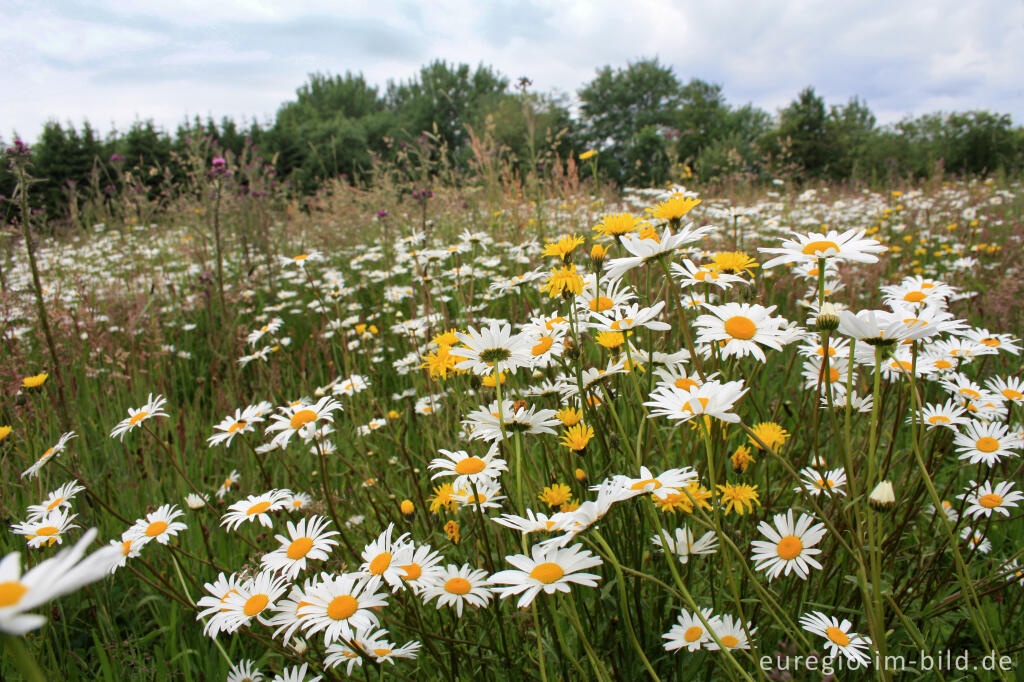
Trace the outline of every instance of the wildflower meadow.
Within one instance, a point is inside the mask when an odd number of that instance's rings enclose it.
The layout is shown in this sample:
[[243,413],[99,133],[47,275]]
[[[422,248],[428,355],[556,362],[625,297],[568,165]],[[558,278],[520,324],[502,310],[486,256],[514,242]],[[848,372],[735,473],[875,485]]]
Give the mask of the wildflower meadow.
[[257,153],[224,154],[197,136],[172,194],[138,189],[146,168],[121,167],[117,189],[78,207],[78,224],[55,230],[28,206],[35,184],[32,148],[19,142],[4,152],[17,183],[0,256],[0,514],[0,626],[4,680],[623,680],[1017,679],[1024,649],[1022,283],[1024,185],[1008,176],[948,178],[881,186],[778,180],[755,186],[669,184],[619,190],[598,180],[599,151],[551,157],[540,172],[523,175],[480,141],[466,170],[445,167],[435,155],[375,165],[367,180],[333,179],[300,203]]

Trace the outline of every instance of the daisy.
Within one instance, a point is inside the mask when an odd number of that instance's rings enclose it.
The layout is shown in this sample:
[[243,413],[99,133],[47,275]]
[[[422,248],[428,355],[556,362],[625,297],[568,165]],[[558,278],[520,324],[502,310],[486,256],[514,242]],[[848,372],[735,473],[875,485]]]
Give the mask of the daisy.
[[483,480],[469,487],[456,490],[452,495],[452,499],[461,506],[468,506],[473,510],[501,507],[500,502],[507,497],[501,494],[500,484],[496,481],[488,479]]
[[84,486],[79,485],[76,481],[72,481],[66,483],[56,490],[49,493],[46,499],[41,503],[37,505],[32,505],[27,508],[27,514],[30,519],[35,518],[39,518],[59,508],[69,508],[72,500],[78,492],[85,490]]
[[926,326],[916,326],[912,327],[904,324],[903,319],[890,311],[880,310],[862,310],[855,313],[849,310],[841,310],[839,314],[839,324],[838,331],[847,336],[867,343],[873,346],[884,345],[890,345],[898,341],[909,340],[931,336],[931,330]]
[[198,614],[196,619],[209,615],[211,617],[206,626],[209,636],[214,637],[220,631],[231,633],[244,626],[248,626],[254,618],[265,625],[269,624],[263,614],[272,612],[275,603],[287,589],[286,578],[269,571],[262,571],[255,576],[238,583],[236,588],[228,592],[218,604]]
[[414,548],[412,556],[408,558],[407,563],[401,566],[402,572],[402,580],[416,593],[426,585],[431,583],[437,575],[440,569],[436,568],[438,563],[442,560],[442,556],[428,545],[417,545],[412,543]]
[[[492,402],[486,409],[480,409],[470,412],[462,422],[468,431],[470,440],[482,439],[486,441],[499,441],[517,432],[525,434],[556,434],[554,428],[560,424],[555,410],[547,409],[536,410],[536,406],[518,406],[512,400],[502,400],[501,421],[497,401]],[[504,434],[501,428],[502,420],[504,424]]]
[[240,480],[240,474],[235,470],[232,471],[219,487],[215,494],[218,499],[223,499],[226,494],[231,488],[235,484]]
[[312,498],[309,494],[301,492],[292,492],[285,502],[284,508],[291,512],[299,511],[308,507],[312,502]]
[[167,413],[163,411],[163,407],[166,403],[165,399],[159,395],[154,399],[153,394],[148,394],[147,403],[140,408],[128,408],[129,417],[121,421],[110,433],[110,438],[117,437],[123,441],[123,435],[137,428],[140,424],[149,419],[155,417],[168,417]]
[[70,530],[79,526],[71,522],[78,516],[71,513],[70,509],[56,509],[40,517],[15,524],[11,528],[11,532],[27,537],[28,546],[32,548],[38,548],[44,545],[63,544],[63,534]]
[[278,572],[292,580],[296,579],[299,573],[307,568],[307,560],[323,561],[327,559],[332,549],[339,542],[332,537],[340,534],[336,531],[326,530],[329,522],[325,517],[315,516],[300,519],[296,525],[289,521],[286,523],[287,535],[275,535],[275,539],[280,543],[278,548],[264,555],[260,561],[266,570]]
[[723,649],[750,649],[748,633],[752,635],[757,630],[749,623],[745,625],[738,619],[734,620],[731,615],[725,614],[711,627],[714,635],[706,645],[706,650],[715,651]]
[[120,551],[120,555],[117,560],[111,567],[110,572],[113,573],[127,565],[128,560],[139,557],[142,549],[147,543],[150,538],[143,536],[141,537],[130,528],[121,533],[120,541],[111,539],[110,546],[117,547]]
[[210,594],[199,598],[196,606],[205,608],[197,616],[197,620],[201,620],[207,616],[214,616],[204,625],[204,634],[215,638],[220,631],[230,632],[227,628],[229,623],[225,615],[227,611],[226,602],[229,596],[239,593],[243,580],[235,574],[228,576],[221,572],[212,583],[204,583],[204,589]]
[[364,651],[371,655],[378,664],[386,662],[393,665],[397,659],[415,659],[421,646],[420,642],[412,641],[408,642],[400,647],[382,637],[387,633],[383,631],[379,631],[376,635],[371,644],[364,647]]
[[226,682],[262,682],[264,677],[255,666],[255,661],[248,659],[244,659],[230,668],[227,677]]
[[382,637],[388,633],[382,630],[369,628],[365,630],[357,630],[352,637],[345,641],[333,643],[325,649],[326,656],[324,660],[324,665],[329,668],[340,667],[342,663],[346,665],[346,674],[352,677],[352,670],[357,665],[361,667],[364,663],[364,656],[370,657],[373,649],[384,645]]
[[523,609],[534,601],[539,593],[552,594],[557,591],[569,593],[571,583],[594,588],[600,579],[599,575],[577,572],[602,565],[602,560],[578,544],[568,548],[532,546],[531,556],[521,555],[506,556],[506,561],[518,569],[501,571],[491,576],[490,582],[508,586],[495,588],[495,592],[503,599],[509,596],[522,594],[516,606]]
[[564,530],[562,524],[565,519],[559,513],[550,516],[527,509],[525,518],[511,514],[503,514],[499,517],[494,517],[490,519],[498,524],[527,535],[536,532],[555,532]]
[[666,254],[670,254],[684,246],[698,241],[713,229],[710,225],[694,229],[690,223],[674,234],[667,227],[660,236],[653,230],[627,235],[620,239],[621,246],[632,255],[627,257],[613,259],[607,262],[606,267],[607,276],[611,279],[619,279],[627,272],[639,266],[656,260]]
[[281,673],[276,675],[272,678],[271,682],[318,682],[322,680],[322,676],[318,675],[307,680],[307,673],[308,663],[303,662],[300,666],[293,666],[289,668],[284,668]]
[[116,563],[120,554],[119,548],[107,545],[97,550],[88,556],[84,556],[86,549],[96,537],[97,529],[89,529],[72,547],[64,549],[51,558],[43,560],[22,575],[20,566],[21,558],[18,552],[9,553],[0,560],[0,632],[15,635],[21,635],[44,626],[46,620],[44,616],[25,612],[103,578],[109,574],[111,566]]
[[821,550],[814,547],[826,534],[824,523],[814,525],[814,518],[803,513],[794,525],[792,509],[784,514],[774,515],[774,527],[766,522],[761,522],[758,526],[759,532],[771,541],[752,541],[752,560],[756,561],[755,570],[764,570],[770,581],[782,574],[788,575],[792,571],[805,581],[809,575],[809,568],[822,569],[822,565],[815,560],[810,555],[820,554]]
[[246,341],[248,345],[255,347],[258,342],[267,334],[274,336],[283,324],[283,319],[275,317],[260,328],[248,334]]
[[817,496],[823,493],[835,496],[845,496],[846,492],[841,489],[846,483],[846,475],[843,467],[822,472],[808,466],[800,471],[803,478],[800,486],[794,489],[795,492],[805,492],[813,496]]
[[842,233],[832,230],[825,234],[817,233],[799,234],[791,231],[792,239],[784,239],[781,247],[763,247],[758,249],[761,253],[780,254],[761,265],[763,269],[768,269],[780,264],[817,262],[820,258],[835,262],[854,261],[864,263],[875,263],[879,258],[873,254],[885,252],[888,248],[875,239],[865,239],[866,230],[861,228],[848,230]]
[[61,435],[56,444],[43,453],[35,463],[19,475],[22,478],[32,478],[38,475],[39,470],[51,459],[64,451],[68,441],[76,436],[74,430]]
[[455,365],[456,369],[471,371],[480,376],[497,374],[516,371],[520,367],[531,366],[533,357],[531,351],[532,345],[528,336],[523,334],[512,334],[512,328],[510,324],[492,321],[488,327],[478,330],[469,326],[467,333],[457,332],[456,336],[462,345],[451,349],[450,353],[464,359]]
[[351,639],[355,631],[379,625],[379,620],[373,608],[387,606],[387,595],[376,591],[380,583],[379,577],[365,577],[358,574],[346,574],[331,576],[325,575],[324,579],[307,590],[305,596],[308,603],[297,608],[297,616],[302,619],[302,627],[308,636],[323,631],[325,647],[340,639]]
[[474,484],[498,478],[502,472],[507,471],[507,464],[505,460],[497,457],[498,451],[498,444],[494,442],[483,457],[471,456],[465,451],[451,451],[443,449],[438,451],[446,457],[433,459],[428,466],[430,470],[439,470],[431,476],[431,480],[445,476],[455,476],[452,485],[457,490],[461,488],[469,488]]
[[128,531],[130,537],[147,542],[154,540],[161,544],[166,545],[171,537],[176,535],[181,531],[187,529],[187,524],[174,520],[185,513],[175,505],[165,504],[149,514],[143,519],[137,520]]
[[1013,491],[1014,482],[1006,481],[997,484],[994,488],[991,482],[986,481],[980,487],[972,480],[969,484],[967,493],[958,495],[958,499],[966,500],[969,504],[964,513],[975,520],[983,516],[990,517],[993,511],[998,512],[1009,518],[1008,507],[1016,507],[1019,500],[1024,499],[1024,494],[1018,491]]
[[403,579],[407,574],[403,567],[411,562],[413,555],[413,545],[408,541],[409,533],[404,534],[392,541],[395,524],[391,523],[384,532],[365,547],[361,555],[363,562],[359,570],[367,576],[373,576],[385,581],[391,588],[393,592],[403,589]]
[[691,653],[700,650],[702,646],[712,641],[708,628],[717,629],[721,624],[721,618],[713,613],[711,608],[703,608],[700,613],[684,611],[680,613],[675,624],[661,637],[666,640],[664,647],[667,651],[676,651],[685,648]]
[[[651,492],[655,497],[662,499],[671,494],[678,493],[697,480],[697,473],[691,467],[676,468],[670,469],[656,476],[646,466],[641,466],[639,479],[620,475],[613,477],[611,481],[613,485],[618,485],[628,492],[631,497]],[[597,490],[596,486],[591,490]]]
[[759,345],[763,345],[780,351],[788,338],[779,332],[789,322],[783,318],[770,316],[776,306],[764,307],[760,305],[730,302],[720,306],[705,304],[704,308],[712,313],[698,316],[695,323],[699,330],[696,338],[698,342],[708,344],[725,341],[721,348],[723,358],[734,356],[744,357],[752,354],[763,363],[767,358]]
[[650,539],[653,544],[676,555],[681,563],[687,564],[691,555],[692,556],[713,554],[717,552],[718,542],[717,537],[714,531],[708,531],[697,540],[690,529],[685,525],[680,528],[676,528],[673,535],[666,534],[667,542],[663,543],[661,535],[657,534]]
[[[958,406],[954,399],[949,399],[943,404],[927,404],[922,407],[919,418],[926,428],[931,429],[938,427],[944,427],[957,432],[957,427],[965,425],[972,421],[966,416],[966,410]],[[912,415],[908,418],[907,423],[912,423],[916,418]]]
[[724,383],[714,380],[688,390],[673,387],[669,388],[663,386],[654,390],[650,395],[651,400],[643,404],[651,408],[650,417],[663,416],[675,421],[687,421],[699,415],[711,416],[726,422],[735,423],[740,421],[740,417],[731,412],[736,402],[749,389],[743,388],[743,381],[733,381]]
[[285,489],[275,489],[259,495],[251,495],[244,499],[229,506],[228,511],[221,519],[221,525],[226,526],[228,530],[234,530],[247,521],[258,520],[263,527],[273,527],[269,512],[277,511],[284,508],[286,499],[291,496],[291,492]]
[[1019,340],[1008,334],[993,333],[986,329],[975,328],[966,331],[965,335],[967,339],[983,345],[989,348],[999,351],[1005,351],[1014,355],[1019,355],[1021,348],[1018,344]]
[[264,421],[263,417],[259,414],[257,406],[249,406],[243,409],[236,409],[234,416],[228,416],[218,424],[214,426],[215,431],[219,431],[206,440],[210,447],[222,444],[229,446],[234,437],[239,434],[255,431],[254,424]]
[[486,606],[492,597],[492,593],[486,571],[472,568],[468,563],[460,567],[450,564],[437,571],[432,582],[424,586],[421,595],[426,605],[436,597],[438,610],[443,606],[453,606],[458,616],[461,617],[465,603],[477,608]]
[[965,526],[962,530],[960,535],[961,539],[965,540],[970,548],[984,554],[991,552],[991,542],[985,538],[981,531],[973,529],[969,526]]
[[665,305],[665,301],[660,301],[653,306],[641,308],[637,303],[625,308],[617,309],[614,315],[608,316],[593,312],[590,318],[595,321],[597,329],[615,332],[623,332],[643,327],[656,331],[666,331],[671,329],[671,325],[657,320]]
[[688,259],[683,259],[682,264],[673,263],[671,267],[672,274],[680,283],[684,287],[690,287],[702,285],[714,285],[722,289],[728,289],[735,283],[747,283],[743,277],[718,271],[705,265],[698,266]]
[[999,377],[990,378],[985,385],[994,393],[1001,396],[1006,400],[1018,404],[1024,403],[1024,379],[1014,377],[1010,377],[1006,379]]
[[1012,456],[1019,456],[1011,450],[1021,449],[1022,445],[1020,437],[1010,431],[1007,427],[995,422],[983,423],[973,421],[965,425],[964,430],[956,435],[954,439],[954,445],[960,454],[958,459],[969,460],[972,465],[982,462],[991,467],[998,463],[1002,458]]
[[273,423],[264,430],[266,434],[277,432],[272,441],[273,444],[281,448],[286,447],[292,436],[298,433],[302,439],[306,441],[310,440],[322,421],[334,422],[332,412],[343,409],[340,403],[332,397],[327,396],[322,398],[314,405],[310,405],[300,402],[281,409],[283,414],[271,416]]
[[872,643],[869,637],[851,631],[852,623],[844,618],[841,622],[838,618],[828,616],[821,611],[804,613],[799,619],[799,623],[805,630],[825,638],[827,650],[832,658],[842,653],[848,660],[858,663],[858,667],[870,665],[871,659],[869,651]]

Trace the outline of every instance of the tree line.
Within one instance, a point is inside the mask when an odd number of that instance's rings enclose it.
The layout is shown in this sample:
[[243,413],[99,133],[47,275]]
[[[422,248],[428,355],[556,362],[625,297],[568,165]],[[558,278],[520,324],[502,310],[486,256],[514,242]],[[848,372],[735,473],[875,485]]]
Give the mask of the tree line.
[[[578,90],[576,108],[565,95],[533,92],[527,79],[512,80],[490,67],[436,61],[421,68],[416,77],[381,88],[367,82],[361,74],[313,74],[298,88],[295,99],[281,105],[272,124],[240,123],[229,118],[185,121],[172,134],[145,120],[103,136],[89,125],[49,121],[32,147],[35,207],[59,217],[73,195],[115,193],[124,167],[135,169],[132,182],[155,185],[187,174],[186,151],[202,137],[207,155],[245,157],[272,164],[276,176],[299,194],[315,191],[326,179],[343,176],[356,183],[366,180],[379,162],[408,164],[410,159],[441,156],[455,168],[466,168],[472,157],[473,136],[486,134],[525,171],[545,162],[538,148],[563,159],[596,149],[596,169],[602,179],[621,185],[656,185],[676,181],[712,183],[730,179],[757,183],[781,176],[799,182],[823,180],[880,183],[945,174],[1018,173],[1024,165],[1024,129],[1014,126],[1010,116],[981,110],[923,115],[880,127],[867,103],[855,96],[845,103],[829,104],[811,86],[801,91],[789,105],[773,114],[751,104],[734,106],[727,102],[720,85],[694,78],[684,83],[671,67],[649,57],[617,68],[606,66]],[[7,169],[0,169],[0,196],[11,197],[15,180]]]

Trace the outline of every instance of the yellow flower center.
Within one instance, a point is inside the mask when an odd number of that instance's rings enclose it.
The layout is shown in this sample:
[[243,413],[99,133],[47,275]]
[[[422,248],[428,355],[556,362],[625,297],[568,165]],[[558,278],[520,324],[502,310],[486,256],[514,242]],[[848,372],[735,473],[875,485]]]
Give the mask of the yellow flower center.
[[422,569],[418,563],[414,563],[412,564],[400,567],[405,573],[404,580],[417,580],[422,574]]
[[933,365],[938,369],[948,369],[952,367],[952,363],[946,360],[937,360]]
[[603,296],[599,296],[599,297],[590,301],[588,305],[592,312],[602,312],[611,309],[614,305],[613,299]]
[[753,321],[744,316],[734,316],[725,321],[724,327],[727,334],[736,339],[747,340],[753,338],[757,331],[757,328]]
[[549,562],[537,564],[530,573],[530,577],[539,581],[545,584],[550,584],[562,578],[564,574],[562,567],[555,563]]
[[269,601],[269,596],[262,594],[256,594],[248,599],[243,606],[243,611],[246,616],[253,616],[261,612],[267,605]]
[[988,509],[992,509],[1001,505],[1003,501],[1002,497],[994,493],[989,493],[980,497],[978,501],[979,505]]
[[296,560],[303,558],[310,551],[314,544],[312,539],[308,537],[302,537],[292,541],[286,552],[286,554],[289,559]]
[[653,485],[653,489],[658,489],[663,485],[656,479],[645,479],[647,480],[642,480],[635,483],[631,486],[631,490],[640,490],[644,489],[648,485]]
[[379,657],[384,657],[389,655],[392,653],[392,649],[379,648],[372,650],[375,655]]
[[130,417],[129,421],[129,425],[133,426],[137,424],[149,416],[149,413],[145,411],[141,411]]
[[234,433],[243,428],[248,424],[244,421],[237,421],[231,425],[228,429],[228,433]]
[[9,607],[17,604],[29,589],[18,581],[6,581],[0,583],[0,608]]
[[700,639],[705,631],[700,627],[695,625],[690,627],[685,631],[683,636],[685,641],[691,643]]
[[825,633],[829,640],[841,647],[845,647],[849,645],[850,641],[848,635],[838,628],[830,626],[826,628]]
[[481,458],[475,457],[468,457],[458,462],[455,467],[456,474],[465,475],[470,475],[479,473],[486,467],[486,463]]
[[686,377],[683,377],[676,379],[674,383],[675,387],[688,391],[700,385],[697,381]]
[[316,420],[318,415],[312,410],[308,409],[304,409],[297,412],[291,417],[290,422],[291,428],[296,430],[300,429],[307,424]]
[[997,439],[990,437],[981,437],[976,442],[976,447],[980,452],[990,453],[999,449],[999,442]]
[[801,540],[795,536],[791,535],[782,538],[777,545],[777,553],[779,557],[785,560],[792,560],[801,554],[803,547]]
[[999,347],[1000,343],[999,339],[990,337],[981,340],[981,343],[989,347]]
[[357,610],[359,605],[357,600],[350,595],[342,595],[333,599],[329,604],[327,610],[327,616],[334,620],[344,620],[350,618]]
[[739,640],[734,636],[730,635],[725,636],[720,638],[722,645],[728,648],[733,648],[739,644]]
[[122,542],[122,555],[127,556],[131,553],[132,540],[127,540]]
[[368,569],[371,574],[376,575],[381,575],[387,570],[391,563],[392,555],[390,552],[382,552],[375,557],[370,563]]
[[151,523],[150,523],[145,532],[148,537],[156,537],[165,531],[169,527],[166,521],[156,521]]
[[1016,390],[1007,388],[1001,391],[1004,397],[1010,400],[1019,400],[1024,398],[1024,394]]
[[[840,250],[838,245],[834,241],[821,240],[817,241],[812,241],[808,243],[803,247],[802,252],[805,255],[812,255],[821,257],[838,254]],[[834,251],[836,254],[830,254],[829,251]]]
[[531,351],[533,356],[540,356],[549,350],[552,346],[554,341],[552,337],[546,336],[541,338],[539,342],[532,347]]
[[934,415],[928,418],[929,423],[934,424],[946,424],[950,422],[949,418],[943,415]]
[[268,501],[262,501],[252,506],[246,511],[246,515],[249,516],[260,514],[266,511],[272,504]]
[[303,261],[309,258],[309,254],[301,254],[299,255],[294,257],[295,262],[296,261]]
[[45,526],[37,529],[34,534],[37,536],[51,536],[56,535],[59,531],[57,527],[51,526]]
[[926,293],[919,291],[913,291],[908,293],[904,296],[904,300],[909,302],[916,303],[921,301],[926,298]]
[[471,591],[471,583],[464,578],[460,577],[456,577],[448,580],[445,584],[445,590],[452,594],[463,595]]
[[57,507],[63,502],[65,498],[60,497],[51,502],[47,507],[47,511],[51,511]]

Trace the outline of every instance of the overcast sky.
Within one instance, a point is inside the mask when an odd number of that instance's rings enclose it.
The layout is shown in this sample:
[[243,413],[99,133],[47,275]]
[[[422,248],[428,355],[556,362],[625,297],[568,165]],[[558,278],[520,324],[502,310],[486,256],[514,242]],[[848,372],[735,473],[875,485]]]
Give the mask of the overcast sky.
[[513,79],[527,75],[536,89],[574,94],[602,65],[623,66],[639,57],[656,56],[684,81],[696,77],[721,84],[730,104],[753,103],[774,113],[810,84],[831,103],[845,102],[852,94],[864,98],[883,124],[911,114],[979,108],[1011,114],[1018,125],[1024,122],[1024,0],[887,0],[880,2],[785,0],[718,1],[599,0],[512,2],[480,0],[271,1],[263,0],[94,0],[89,2],[0,0],[0,137],[10,141],[13,132],[34,140],[48,118],[78,124],[87,119],[104,134],[115,126],[122,130],[138,119],[151,119],[170,131],[188,115],[268,121],[311,72],[362,72],[371,83],[408,79],[432,59],[489,64]]

